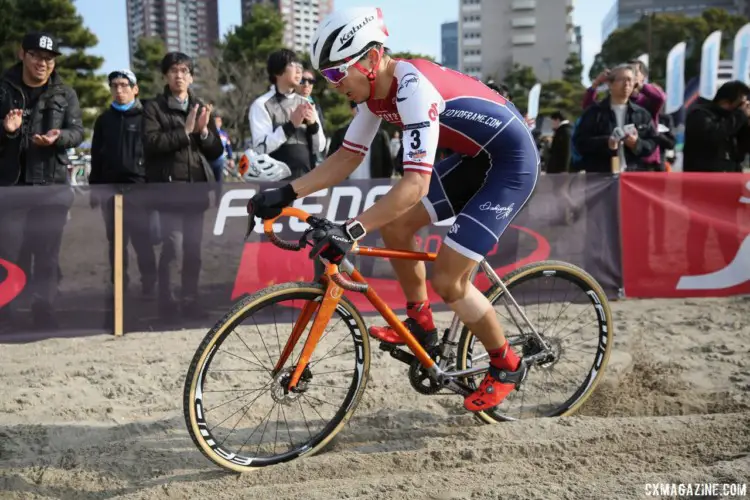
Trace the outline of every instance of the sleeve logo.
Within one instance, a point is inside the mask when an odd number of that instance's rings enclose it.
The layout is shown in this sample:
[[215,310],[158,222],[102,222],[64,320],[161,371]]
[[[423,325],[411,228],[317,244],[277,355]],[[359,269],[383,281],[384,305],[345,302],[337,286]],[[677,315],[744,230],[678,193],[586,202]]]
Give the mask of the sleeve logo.
[[431,121],[436,121],[439,113],[438,114],[437,103],[432,103],[429,110],[428,115]]
[[397,91],[396,100],[398,102],[402,102],[415,93],[416,90],[419,85],[419,77],[414,73],[408,73],[403,76],[399,83]]

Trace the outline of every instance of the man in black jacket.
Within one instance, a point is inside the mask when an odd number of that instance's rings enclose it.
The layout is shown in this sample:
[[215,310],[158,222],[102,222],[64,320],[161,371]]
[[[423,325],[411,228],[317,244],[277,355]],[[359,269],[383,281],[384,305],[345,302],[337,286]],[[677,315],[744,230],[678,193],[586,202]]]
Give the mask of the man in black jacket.
[[[113,100],[111,107],[99,116],[95,122],[91,153],[91,170],[88,184],[142,184],[146,182],[142,142],[142,120],[143,108],[137,96],[139,91],[135,75],[128,69],[111,72],[108,77]],[[136,254],[141,275],[141,286],[143,295],[149,297],[154,293],[156,282],[156,261],[148,223],[150,214],[146,205],[139,201],[138,192],[127,193],[123,198],[123,246],[127,250],[128,240],[132,242]],[[109,246],[109,255],[114,277],[114,198],[110,196],[102,200],[98,191],[92,190],[90,194],[92,208],[101,204]],[[124,286],[127,290],[129,280],[127,251],[123,255]]]
[[688,113],[685,126],[685,141],[683,153],[683,172],[742,172],[741,163],[749,145],[746,138],[749,130],[750,104],[748,100],[750,88],[740,81],[729,81],[720,87],[712,101],[701,99],[692,106]]
[[[574,133],[573,142],[581,157],[580,167],[588,173],[611,172],[611,161],[613,157],[619,157],[620,169],[629,171],[652,170],[652,167],[642,162],[655,150],[657,133],[653,125],[651,116],[647,110],[633,103],[630,99],[636,78],[633,70],[629,65],[621,65],[611,70],[608,78],[610,93],[608,97],[588,108],[584,113]],[[620,134],[621,139],[616,136],[616,128]]]
[[210,163],[220,157],[224,150],[214,122],[210,117],[212,107],[206,105],[188,89],[193,81],[193,62],[186,54],[172,51],[164,57],[161,64],[161,69],[168,83],[162,94],[151,100],[144,107],[143,126],[146,176],[149,182],[193,183],[204,183],[207,190],[197,198],[191,195],[190,199],[180,199],[177,189],[173,199],[157,200],[162,239],[162,248],[158,266],[159,304],[162,315],[169,317],[179,312],[171,288],[170,270],[176,262],[178,241],[182,240],[182,309],[185,314],[200,314],[201,310],[197,295],[198,282],[201,265],[201,251],[204,216],[209,204],[209,191],[208,182],[215,182]]
[[[79,103],[75,91],[64,83],[55,70],[55,59],[60,53],[57,40],[48,33],[31,33],[24,36],[19,54],[20,62],[7,71],[0,82],[0,186],[41,186],[68,183],[66,149],[75,147],[83,141],[83,128]],[[53,306],[57,291],[59,272],[58,263],[62,237],[73,195],[71,189],[54,190],[29,211],[27,203],[15,202],[13,192],[0,196],[0,258],[13,262],[19,262],[21,246],[24,241],[33,255],[24,257],[27,262],[33,261],[33,269],[27,269],[31,276],[32,308],[34,321],[39,328],[56,328]],[[13,303],[0,310],[10,320],[17,319]],[[12,324],[0,318],[0,324]]]
[[549,153],[549,158],[546,171],[548,174],[557,173],[566,173],[570,170],[571,152],[571,138],[572,128],[569,122],[561,111],[556,111],[550,115],[554,130],[554,134]]

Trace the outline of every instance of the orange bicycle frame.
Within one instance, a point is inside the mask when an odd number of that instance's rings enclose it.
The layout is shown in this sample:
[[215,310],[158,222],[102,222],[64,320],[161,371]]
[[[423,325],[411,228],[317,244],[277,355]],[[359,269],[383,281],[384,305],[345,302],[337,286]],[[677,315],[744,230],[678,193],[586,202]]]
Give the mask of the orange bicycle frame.
[[[367,285],[365,278],[353,267],[349,273],[353,281],[342,278],[338,266],[328,263],[323,279],[326,284],[326,293],[320,303],[311,301],[306,304],[294,325],[292,333],[287,341],[274,369],[274,375],[283,367],[314,314],[315,318],[289,382],[289,389],[295,388],[348,284],[354,283]],[[387,304],[380,298],[372,287],[367,286],[363,294],[384,319],[399,335],[424,368],[429,369],[433,367],[435,362]],[[359,246],[355,246],[350,253],[354,254],[392,259],[402,259],[424,261],[435,261],[437,253],[432,253]],[[274,243],[283,248],[292,249],[296,244],[282,241],[273,233],[273,224],[276,218],[264,220],[264,232]],[[309,214],[297,208],[284,208],[280,216],[295,217],[302,221],[307,221]]]

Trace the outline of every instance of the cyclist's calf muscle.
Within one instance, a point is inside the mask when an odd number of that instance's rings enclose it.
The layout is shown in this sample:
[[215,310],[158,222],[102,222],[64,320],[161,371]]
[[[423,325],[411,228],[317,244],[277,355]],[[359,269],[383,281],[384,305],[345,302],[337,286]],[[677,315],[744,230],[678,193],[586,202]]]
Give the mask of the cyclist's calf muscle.
[[472,324],[480,320],[488,311],[492,309],[492,305],[489,301],[476,287],[469,283],[466,287],[466,291],[464,296],[452,302],[446,303],[459,317],[465,324]]

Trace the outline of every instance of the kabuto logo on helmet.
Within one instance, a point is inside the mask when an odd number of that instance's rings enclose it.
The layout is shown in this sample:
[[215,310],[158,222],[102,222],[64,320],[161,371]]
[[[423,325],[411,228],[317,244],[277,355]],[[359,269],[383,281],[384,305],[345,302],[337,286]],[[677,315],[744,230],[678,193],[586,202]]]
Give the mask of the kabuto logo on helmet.
[[352,44],[354,39],[354,35],[365,26],[371,22],[375,20],[375,16],[367,16],[361,23],[353,27],[348,32],[344,34],[339,38],[339,42],[342,44],[341,49],[347,48]]

